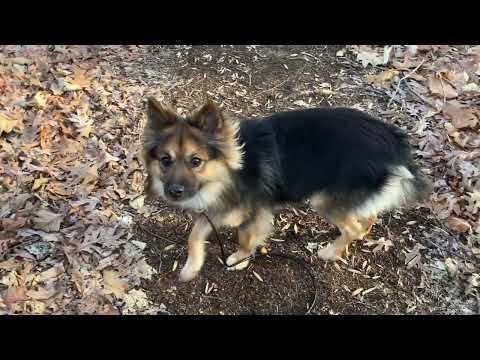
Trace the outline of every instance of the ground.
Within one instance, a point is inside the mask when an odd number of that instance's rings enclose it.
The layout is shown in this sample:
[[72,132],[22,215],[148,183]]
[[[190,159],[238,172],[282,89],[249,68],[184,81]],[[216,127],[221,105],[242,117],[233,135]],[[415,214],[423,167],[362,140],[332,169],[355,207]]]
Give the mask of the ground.
[[[252,314],[304,314],[310,305],[314,290],[308,272],[291,259],[258,257],[243,271],[225,271],[219,260],[220,252],[214,238],[209,239],[207,262],[198,277],[190,283],[179,283],[178,274],[186,259],[186,239],[192,224],[190,216],[155,199],[143,203],[142,188],[145,174],[140,160],[132,167],[133,152],[138,152],[141,129],[144,123],[143,106],[147,94],[169,102],[181,112],[186,112],[196,107],[208,96],[239,117],[262,116],[276,111],[313,106],[347,106],[365,110],[409,131],[420,167],[436,181],[449,177],[445,172],[447,161],[428,155],[423,130],[435,132],[434,116],[421,117],[427,123],[419,125],[418,112],[427,111],[429,100],[417,101],[400,86],[373,86],[379,76],[375,55],[358,48],[348,53],[345,46],[150,46],[90,48],[83,57],[108,70],[109,78],[122,80],[122,87],[105,86],[130,122],[128,138],[121,130],[102,133],[105,146],[124,166],[125,182],[112,185],[99,174],[94,186],[115,189],[94,198],[110,197],[108,220],[103,220],[101,229],[114,222],[122,222],[121,255],[116,257],[113,244],[108,253],[97,250],[81,255],[82,249],[96,241],[85,240],[73,250],[65,245],[52,259],[67,258],[62,266],[63,291],[71,295],[57,298],[41,308],[43,312],[63,313],[58,304],[61,298],[65,305],[64,313]],[[317,297],[310,314],[468,314],[480,312],[477,291],[479,261],[471,218],[468,232],[447,225],[447,216],[438,213],[439,186],[436,182],[436,192],[425,206],[385,213],[364,241],[354,243],[344,261],[326,263],[316,257],[316,248],[324,246],[338,235],[338,230],[324,221],[306,204],[281,210],[275,216],[275,230],[266,246],[270,250],[304,259],[315,276]],[[26,256],[20,241],[4,252],[3,275],[5,313],[33,312],[25,306],[32,283],[8,280],[13,270],[20,279],[26,267],[20,260],[33,262],[29,270],[43,275],[49,266],[41,266],[42,259]],[[74,228],[74,220],[67,225],[52,230],[44,229],[38,234],[47,244],[50,231],[73,240],[66,229]],[[89,229],[96,223],[92,216],[86,220],[85,210],[73,213],[60,206],[55,212],[63,211],[77,217]],[[236,249],[234,234],[227,230],[221,232],[229,253]],[[116,142],[129,149],[123,157],[113,151]],[[416,70],[414,65],[403,70],[397,66],[397,73],[413,76]],[[134,294],[142,294],[143,306],[132,300]],[[132,276],[139,269],[149,272],[148,276]],[[20,226],[16,226],[17,236],[27,237]],[[88,187],[89,195],[84,204],[97,193]],[[97,102],[95,106],[106,106],[108,100]],[[26,296],[18,294],[21,286],[26,289]],[[72,260],[74,252],[81,260]],[[127,89],[125,96],[117,89]],[[140,248],[129,250],[133,243]],[[385,82],[394,80],[385,76]]]

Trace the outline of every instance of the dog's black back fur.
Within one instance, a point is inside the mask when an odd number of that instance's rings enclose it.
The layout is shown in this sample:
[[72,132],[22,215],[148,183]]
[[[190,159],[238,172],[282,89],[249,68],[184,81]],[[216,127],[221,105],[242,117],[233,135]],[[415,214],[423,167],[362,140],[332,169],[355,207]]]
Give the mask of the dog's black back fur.
[[[366,196],[380,190],[390,175],[393,167],[404,165],[417,179],[418,171],[412,160],[410,147],[405,134],[397,128],[360,111],[346,108],[317,108],[279,113],[259,119],[242,121],[240,128],[239,140],[245,144],[244,168],[236,173],[237,186],[243,195],[255,197],[255,201],[262,200],[266,202],[297,202],[323,190],[338,197],[348,197],[353,206],[364,201]],[[420,191],[424,184],[423,180],[418,180]]]

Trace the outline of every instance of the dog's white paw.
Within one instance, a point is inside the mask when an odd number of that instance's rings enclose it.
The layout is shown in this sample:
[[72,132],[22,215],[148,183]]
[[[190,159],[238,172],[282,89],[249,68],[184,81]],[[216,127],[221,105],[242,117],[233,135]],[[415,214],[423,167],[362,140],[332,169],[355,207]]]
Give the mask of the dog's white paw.
[[[241,251],[237,251],[228,257],[226,261],[227,265],[231,265],[249,256],[250,254]],[[246,268],[249,264],[249,260],[245,260],[235,266],[234,266],[227,269],[231,271],[236,270],[242,270]]]
[[317,254],[320,259],[327,261],[334,261],[337,259],[336,248],[333,244],[330,244],[325,247],[321,249],[318,250]]
[[179,275],[179,281],[182,282],[187,282],[192,280],[198,275],[199,271],[199,270],[194,269],[192,266],[188,266],[188,262],[181,271]]

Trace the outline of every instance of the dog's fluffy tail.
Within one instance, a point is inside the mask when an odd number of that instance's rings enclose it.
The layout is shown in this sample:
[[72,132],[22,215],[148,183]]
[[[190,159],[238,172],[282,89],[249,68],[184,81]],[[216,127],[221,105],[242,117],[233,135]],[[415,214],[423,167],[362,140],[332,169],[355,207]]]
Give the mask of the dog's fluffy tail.
[[399,143],[399,151],[402,162],[405,166],[396,167],[393,173],[400,177],[404,194],[404,205],[410,205],[414,203],[421,203],[427,200],[433,190],[433,186],[429,179],[422,173],[417,165],[413,160],[411,147],[408,141],[407,133],[402,130],[397,128],[393,128],[393,132]]

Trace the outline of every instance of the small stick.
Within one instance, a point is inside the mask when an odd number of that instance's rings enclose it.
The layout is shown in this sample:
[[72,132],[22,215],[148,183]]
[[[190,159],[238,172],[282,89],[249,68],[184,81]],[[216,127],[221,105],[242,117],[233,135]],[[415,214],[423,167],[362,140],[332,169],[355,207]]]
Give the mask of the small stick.
[[138,225],[142,231],[143,231],[154,237],[155,237],[161,240],[175,244],[180,244],[180,242],[179,241],[175,241],[164,237],[156,234],[148,230],[144,227],[142,225]]
[[395,91],[387,106],[390,106],[392,101],[394,100],[398,92],[402,81],[403,81],[408,78],[412,75],[423,65],[426,60],[427,59],[423,59],[420,64],[416,67],[409,73],[400,79],[398,83]]
[[409,81],[405,81],[406,86],[408,91],[422,101],[431,107],[432,109],[437,110],[437,109],[433,103],[424,97],[413,90],[408,82]]

